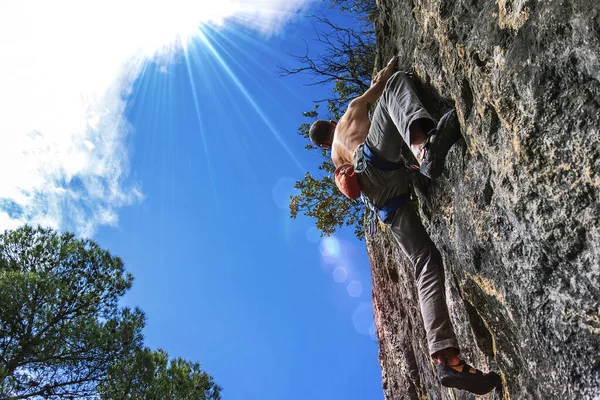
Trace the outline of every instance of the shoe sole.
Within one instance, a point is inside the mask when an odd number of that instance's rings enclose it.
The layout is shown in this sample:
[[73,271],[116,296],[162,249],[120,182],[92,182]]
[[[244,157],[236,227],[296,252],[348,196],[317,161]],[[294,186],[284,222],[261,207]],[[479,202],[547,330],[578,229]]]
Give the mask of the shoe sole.
[[483,395],[489,393],[500,386],[500,376],[494,373],[489,373],[485,375],[466,374],[457,372],[447,374],[439,379],[443,386],[467,391],[479,395]]
[[446,387],[467,391],[474,394],[479,395],[483,395],[487,394],[491,392],[499,386],[493,382],[487,383],[483,388],[480,386],[484,385],[480,382],[471,382],[467,383],[462,380],[447,379],[440,382]]

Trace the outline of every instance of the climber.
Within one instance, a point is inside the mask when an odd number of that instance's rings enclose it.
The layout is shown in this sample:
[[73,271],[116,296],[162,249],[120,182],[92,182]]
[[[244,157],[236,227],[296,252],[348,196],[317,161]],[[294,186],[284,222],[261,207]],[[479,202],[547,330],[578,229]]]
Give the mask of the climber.
[[[350,198],[362,197],[368,207],[375,210],[380,220],[388,226],[402,249],[414,266],[420,307],[431,356],[436,364],[442,385],[462,389],[478,394],[488,393],[500,384],[500,377],[494,372],[484,373],[471,367],[462,360],[459,354],[459,347],[450,318],[445,298],[444,275],[442,257],[427,233],[414,209],[409,197],[409,172],[400,161],[401,148],[407,143],[419,164],[420,173],[431,179],[436,179],[441,175],[447,153],[460,136],[456,114],[453,110],[445,114],[437,124],[422,105],[413,88],[409,77],[403,72],[394,72],[398,57],[393,57],[386,67],[377,74],[370,87],[364,94],[350,102],[346,112],[338,122],[318,120],[310,127],[309,136],[314,145],[331,150],[332,160],[336,167],[335,180],[341,191]],[[368,118],[368,106],[374,103],[381,97],[370,122]]]

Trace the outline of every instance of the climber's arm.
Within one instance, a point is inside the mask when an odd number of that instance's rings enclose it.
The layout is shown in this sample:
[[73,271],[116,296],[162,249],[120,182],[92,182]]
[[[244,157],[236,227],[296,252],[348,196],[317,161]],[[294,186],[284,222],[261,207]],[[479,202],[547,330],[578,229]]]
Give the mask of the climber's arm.
[[354,100],[365,104],[367,107],[372,104],[376,102],[378,98],[382,95],[386,84],[389,79],[393,74],[395,70],[396,64],[398,59],[395,55],[389,62],[386,67],[381,70],[372,81],[371,86],[364,94],[356,99]]

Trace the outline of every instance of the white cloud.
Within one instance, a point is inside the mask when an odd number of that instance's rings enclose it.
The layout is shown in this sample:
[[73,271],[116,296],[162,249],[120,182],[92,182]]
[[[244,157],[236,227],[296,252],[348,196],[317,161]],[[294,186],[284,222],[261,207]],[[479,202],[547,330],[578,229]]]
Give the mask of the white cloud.
[[25,222],[72,230],[89,237],[100,224],[115,225],[118,221],[117,208],[140,201],[143,196],[139,184],[129,179],[129,162],[125,141],[131,128],[124,117],[127,93],[147,62],[158,54],[169,55],[175,43],[183,43],[194,35],[200,22],[209,20],[219,22],[231,17],[268,35],[274,33],[302,7],[313,0],[148,0],[144,1],[108,0],[96,1],[62,0],[47,1],[3,0],[0,6],[0,161],[0,231]]
[[233,5],[232,9],[237,11],[232,12],[232,16],[243,24],[267,35],[279,32],[287,22],[301,10],[311,3],[318,3],[322,0],[234,0],[229,2]]

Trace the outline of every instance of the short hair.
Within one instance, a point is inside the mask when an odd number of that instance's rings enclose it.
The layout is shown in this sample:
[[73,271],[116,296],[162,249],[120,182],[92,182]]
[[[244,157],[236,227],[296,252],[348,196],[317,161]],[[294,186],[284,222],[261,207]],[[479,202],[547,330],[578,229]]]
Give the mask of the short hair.
[[316,120],[311,126],[309,132],[309,137],[313,144],[319,146],[330,140],[331,122],[323,120]]

